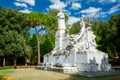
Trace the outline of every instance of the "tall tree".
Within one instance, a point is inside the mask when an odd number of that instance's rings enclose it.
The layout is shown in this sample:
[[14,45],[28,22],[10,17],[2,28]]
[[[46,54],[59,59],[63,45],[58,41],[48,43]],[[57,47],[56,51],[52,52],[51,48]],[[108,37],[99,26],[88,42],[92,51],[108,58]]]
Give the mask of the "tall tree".
[[[59,11],[57,10],[49,10],[48,13],[48,15],[52,16],[56,18],[57,18],[57,15]],[[65,15],[65,21],[67,22],[69,18],[67,14],[63,14]]]
[[108,46],[112,47],[111,52],[116,54],[113,55],[118,56],[120,57],[120,51],[119,47],[120,41],[120,36],[119,38],[120,34],[120,21],[119,23],[120,19],[120,14],[118,14],[116,15],[110,16],[112,17],[108,20],[109,26],[109,32],[110,36],[109,41],[111,41],[110,45],[111,43],[111,45]]
[[34,34],[33,36],[29,36],[29,38],[27,40],[27,45],[28,43],[31,47],[32,53],[30,58],[32,59],[30,59],[31,61],[30,62],[32,63],[30,64],[38,63],[36,62],[37,56],[37,49],[36,45],[37,47],[36,35]]
[[31,12],[33,13],[28,14],[26,18],[27,23],[28,21],[29,26],[35,28],[36,30],[36,37],[37,45],[37,49],[38,53],[37,51],[38,57],[38,64],[40,64],[40,41],[38,37],[38,35],[39,31],[37,31],[37,27],[35,26],[45,26],[45,28],[47,32],[48,33],[52,32],[49,30],[54,30],[56,28],[56,24],[57,24],[56,18],[53,17],[46,14],[35,12]]

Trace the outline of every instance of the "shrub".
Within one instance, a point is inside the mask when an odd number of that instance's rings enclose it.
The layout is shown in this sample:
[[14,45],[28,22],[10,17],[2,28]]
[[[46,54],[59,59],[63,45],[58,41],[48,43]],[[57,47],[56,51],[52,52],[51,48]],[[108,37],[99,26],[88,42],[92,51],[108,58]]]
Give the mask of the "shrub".
[[1,74],[0,76],[0,80],[3,80],[3,76]]
[[0,67],[0,71],[2,69],[13,69],[15,67],[11,66],[3,66],[5,67]]

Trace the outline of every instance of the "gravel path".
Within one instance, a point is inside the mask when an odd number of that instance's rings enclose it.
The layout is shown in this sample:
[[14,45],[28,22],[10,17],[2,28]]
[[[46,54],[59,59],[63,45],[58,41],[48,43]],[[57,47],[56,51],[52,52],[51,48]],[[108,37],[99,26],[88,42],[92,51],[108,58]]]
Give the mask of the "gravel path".
[[70,75],[61,73],[46,71],[38,70],[31,68],[29,69],[15,69],[13,73],[8,74],[8,76],[10,76],[18,80],[63,80],[69,78]]

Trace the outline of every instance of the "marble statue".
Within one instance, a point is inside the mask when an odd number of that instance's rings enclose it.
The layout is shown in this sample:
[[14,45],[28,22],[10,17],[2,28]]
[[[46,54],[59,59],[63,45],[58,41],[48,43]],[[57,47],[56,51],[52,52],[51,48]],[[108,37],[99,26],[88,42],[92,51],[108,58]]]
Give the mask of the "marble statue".
[[49,70],[59,69],[63,71],[64,72],[76,73],[82,71],[88,71],[86,72],[95,71],[107,71],[111,70],[111,67],[108,60],[108,54],[104,52],[100,51],[97,49],[96,48],[97,45],[95,41],[96,36],[94,34],[91,30],[91,26],[89,23],[87,27],[86,25],[87,23],[82,19],[81,18],[80,23],[81,29],[79,33],[74,35],[69,35],[66,30],[65,19],[64,13],[61,11],[57,14],[58,20],[58,28],[55,37],[55,48],[49,53],[44,56],[44,60],[43,65],[44,63],[44,69],[51,69]]

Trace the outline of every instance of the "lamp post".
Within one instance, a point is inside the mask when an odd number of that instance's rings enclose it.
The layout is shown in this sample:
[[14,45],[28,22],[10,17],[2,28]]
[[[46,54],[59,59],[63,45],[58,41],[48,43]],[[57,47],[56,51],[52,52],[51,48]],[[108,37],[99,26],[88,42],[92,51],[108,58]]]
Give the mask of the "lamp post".
[[39,32],[46,29],[45,28],[43,25],[41,25],[36,27],[35,26],[36,35],[37,47],[37,52],[38,56],[37,63],[39,65],[41,61],[40,60],[40,41],[38,37]]

